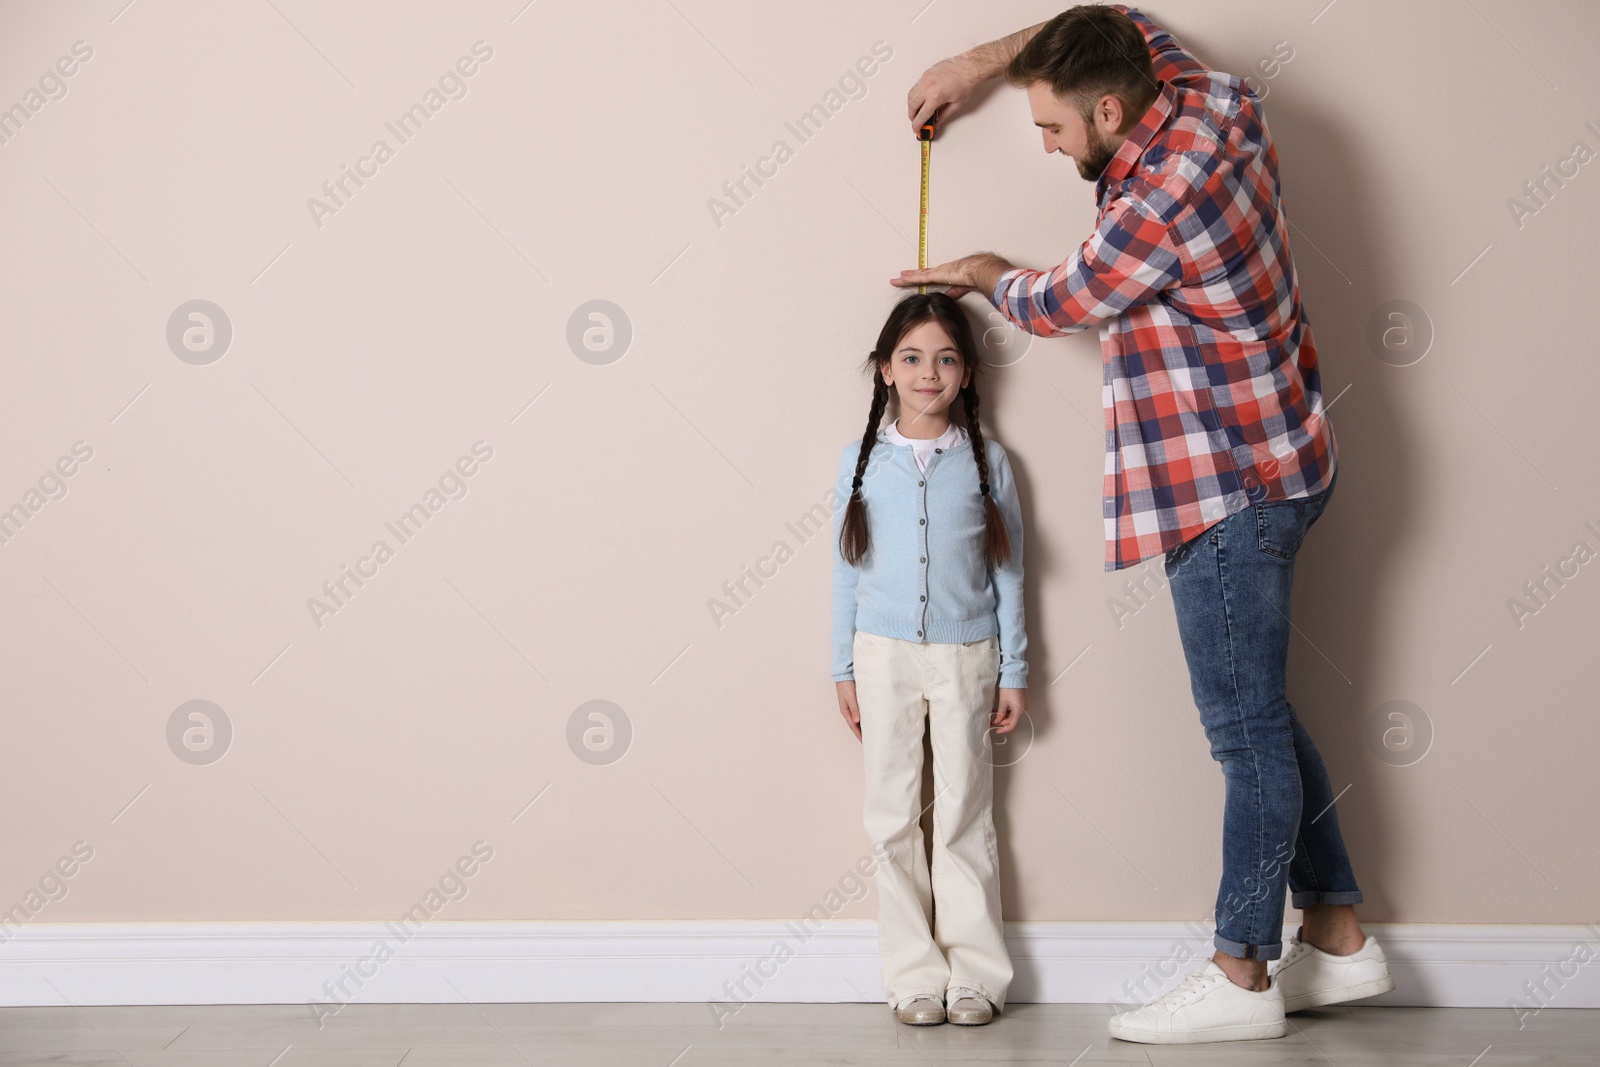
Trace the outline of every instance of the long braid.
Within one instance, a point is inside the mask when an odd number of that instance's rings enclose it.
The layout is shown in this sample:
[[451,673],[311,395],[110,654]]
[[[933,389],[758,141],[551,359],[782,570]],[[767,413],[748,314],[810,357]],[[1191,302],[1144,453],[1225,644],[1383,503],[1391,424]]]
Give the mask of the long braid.
[[861,492],[863,477],[876,441],[879,424],[889,401],[890,387],[883,379],[881,374],[873,374],[874,389],[869,415],[859,451],[851,495],[841,527],[840,550],[842,557],[852,566],[858,566],[870,547],[870,536],[866,513],[866,505]]
[[979,421],[979,396],[974,381],[960,391],[964,401],[968,434],[971,440],[980,482],[979,490],[983,499],[985,514],[985,537],[984,552],[987,565],[992,569],[1003,566],[1011,559],[1011,549],[1006,525],[990,491],[989,470],[985,444]]

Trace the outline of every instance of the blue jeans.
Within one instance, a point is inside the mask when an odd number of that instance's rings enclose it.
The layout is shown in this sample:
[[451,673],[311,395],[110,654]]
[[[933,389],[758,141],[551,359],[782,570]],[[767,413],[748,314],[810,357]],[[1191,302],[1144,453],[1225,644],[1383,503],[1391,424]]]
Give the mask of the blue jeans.
[[1340,833],[1329,779],[1316,747],[1286,699],[1286,663],[1290,633],[1290,597],[1294,560],[1309,527],[1320,517],[1337,482],[1337,470],[1325,491],[1305,498],[1255,502],[1166,553],[1164,571],[1169,582],[1194,696],[1214,759],[1220,763],[1226,780],[1222,877],[1217,898],[1215,948],[1228,955],[1257,961],[1280,958],[1285,884],[1292,890],[1292,906],[1356,904],[1362,901]]

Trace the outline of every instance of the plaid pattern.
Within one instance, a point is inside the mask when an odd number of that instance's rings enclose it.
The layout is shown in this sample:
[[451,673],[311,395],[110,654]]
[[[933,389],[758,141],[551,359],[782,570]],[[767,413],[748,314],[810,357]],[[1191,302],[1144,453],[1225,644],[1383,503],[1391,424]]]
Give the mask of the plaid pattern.
[[1256,97],[1238,77],[1209,70],[1136,10],[1113,4],[1137,23],[1150,46],[1160,94],[1095,184],[1100,217],[1095,232],[1069,259],[1049,272],[1016,268],[1004,274],[989,299],[1011,323],[1040,336],[1066,335],[1099,323],[1103,357],[1106,452],[1103,509],[1107,542],[1105,571],[1116,571],[1171,549],[1252,503],[1310,496],[1327,487],[1337,462],[1333,431],[1325,413],[1316,349],[1300,294],[1279,192],[1276,155]]

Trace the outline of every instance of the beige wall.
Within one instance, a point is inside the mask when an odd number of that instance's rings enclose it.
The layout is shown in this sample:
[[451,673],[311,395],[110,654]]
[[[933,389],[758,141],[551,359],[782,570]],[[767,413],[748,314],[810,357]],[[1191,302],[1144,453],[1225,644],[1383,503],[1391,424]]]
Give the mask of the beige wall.
[[[828,668],[829,546],[790,531],[826,501],[840,444],[862,432],[868,392],[854,370],[897,294],[885,281],[914,260],[917,152],[904,115],[906,90],[928,62],[1055,13],[1038,2],[747,5],[710,0],[375,5],[144,3],[8,6],[0,42],[0,106],[16,102],[81,39],[94,53],[0,150],[4,292],[0,505],[25,504],[59,459],[74,472],[0,549],[7,761],[0,903],[20,902],[80,840],[93,851],[33,921],[389,918],[410,907],[480,840],[491,850],[442,919],[783,918],[810,908],[865,851],[858,744],[838,719]],[[1305,298],[1322,353],[1345,473],[1299,567],[1290,696],[1324,748],[1371,919],[1569,924],[1597,917],[1595,658],[1600,562],[1587,562],[1520,626],[1507,602],[1583,544],[1600,551],[1593,340],[1600,162],[1585,163],[1519,224],[1507,202],[1544,168],[1600,149],[1597,11],[1588,3],[1167,2],[1148,10],[1212,65],[1236,71],[1292,51],[1264,86]],[[1099,350],[1093,334],[1034,343],[987,374],[987,431],[1011,451],[1025,503],[1034,745],[998,788],[1008,919],[1205,918],[1217,878],[1222,782],[1193,711],[1170,604],[1152,567],[1147,606],[1117,621],[1110,606],[1132,575],[1101,572]],[[936,261],[985,247],[1037,267],[1060,261],[1093,225],[1092,187],[1040,146],[1020,92],[1000,88],[935,144],[931,246]],[[1420,363],[1392,366],[1365,339],[1374,311],[1399,298],[1423,308],[1435,337]],[[173,311],[195,298],[218,304],[233,328],[225,355],[203,366],[177,358],[165,335]],[[593,298],[624,309],[633,337],[622,359],[596,366],[568,347],[568,317]],[[633,735],[619,762],[590,766],[568,744],[569,717],[591,699],[623,708]],[[214,701],[232,726],[224,758],[194,766],[168,744],[168,720],[189,700]],[[1400,767],[1365,740],[1369,721],[1395,699],[1419,706],[1434,735],[1424,759]],[[481,39],[494,53],[406,144],[384,129]],[[785,129],[880,40],[893,54],[806,144]],[[315,622],[306,602],[382,538],[395,552],[338,612]],[[306,202],[383,137],[396,151],[337,212],[315,222]],[[706,201],[783,138],[793,153],[736,213],[715,219]],[[464,457],[464,488],[403,545],[386,528]],[[782,540],[793,552],[739,610],[716,621],[708,604]]]

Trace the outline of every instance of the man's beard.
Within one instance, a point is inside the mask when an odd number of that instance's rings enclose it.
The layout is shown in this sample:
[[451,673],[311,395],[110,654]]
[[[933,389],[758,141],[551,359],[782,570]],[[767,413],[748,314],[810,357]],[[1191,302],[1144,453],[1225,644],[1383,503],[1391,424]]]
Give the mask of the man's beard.
[[1074,160],[1081,177],[1089,181],[1097,181],[1115,155],[1120,145],[1114,143],[1100,134],[1096,125],[1090,119],[1086,124],[1086,148],[1082,156]]

